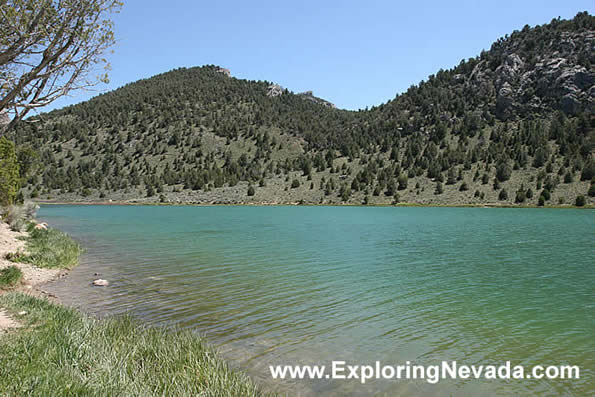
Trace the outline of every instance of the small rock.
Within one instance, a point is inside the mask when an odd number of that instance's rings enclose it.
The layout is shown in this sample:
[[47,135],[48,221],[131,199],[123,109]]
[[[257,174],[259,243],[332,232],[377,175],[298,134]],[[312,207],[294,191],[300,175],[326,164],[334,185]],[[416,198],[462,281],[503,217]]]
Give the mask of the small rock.
[[100,276],[101,274],[96,272],[95,271],[94,276]]
[[20,316],[23,316],[29,313],[26,311],[21,311],[17,314]]
[[109,284],[110,283],[106,280],[102,279],[96,279],[98,280],[94,280],[92,284],[95,286],[108,286]]

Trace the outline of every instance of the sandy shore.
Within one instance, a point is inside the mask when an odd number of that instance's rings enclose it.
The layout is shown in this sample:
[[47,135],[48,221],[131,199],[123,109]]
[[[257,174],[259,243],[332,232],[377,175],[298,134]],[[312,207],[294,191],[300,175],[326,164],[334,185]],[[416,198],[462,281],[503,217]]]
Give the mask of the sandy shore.
[[42,269],[28,264],[20,263],[14,263],[5,259],[6,254],[24,250],[25,242],[21,238],[27,235],[25,232],[13,232],[6,223],[0,221],[0,269],[13,265],[20,268],[24,275],[23,283],[25,287],[30,286],[35,286],[49,281],[54,279],[64,272],[62,269]]
[[[6,223],[0,221],[0,269],[12,266],[17,266],[23,273],[23,283],[17,289],[24,292],[36,295],[43,295],[43,292],[38,290],[37,286],[59,277],[66,272],[61,269],[42,269],[28,264],[20,263],[15,263],[5,259],[6,254],[16,252],[20,250],[24,252],[25,246],[25,241],[21,239],[27,235],[23,232],[13,232]],[[10,328],[18,327],[18,323],[9,317],[1,306],[0,309],[0,333]],[[4,292],[0,290],[0,295]]]

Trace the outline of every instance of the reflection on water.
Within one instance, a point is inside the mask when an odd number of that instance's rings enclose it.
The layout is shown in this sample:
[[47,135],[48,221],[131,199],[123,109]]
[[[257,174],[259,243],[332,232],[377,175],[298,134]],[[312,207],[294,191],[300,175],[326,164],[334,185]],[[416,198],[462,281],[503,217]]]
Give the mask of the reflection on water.
[[[272,387],[304,395],[395,395],[565,394],[586,395],[594,390],[595,290],[594,211],[569,210],[437,208],[277,207],[131,207],[109,206],[45,206],[39,216],[79,239],[87,250],[82,262],[69,276],[46,287],[66,302],[100,315],[129,312],[151,324],[173,324],[205,334],[229,359]],[[372,381],[364,385],[346,381],[292,381],[273,383],[267,370],[270,364],[328,364],[335,358],[358,364],[400,364],[408,360],[417,364],[437,364],[444,360],[468,364],[501,364],[510,359],[513,365],[574,364],[582,366],[580,381],[495,381],[459,380],[430,385],[423,381]],[[112,283],[106,288],[90,288],[95,272]]]

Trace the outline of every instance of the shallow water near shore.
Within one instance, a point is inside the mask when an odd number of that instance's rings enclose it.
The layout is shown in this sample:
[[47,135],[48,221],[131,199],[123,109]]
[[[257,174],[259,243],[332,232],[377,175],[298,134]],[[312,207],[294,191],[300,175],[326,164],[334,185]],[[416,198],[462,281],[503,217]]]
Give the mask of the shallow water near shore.
[[[595,211],[584,210],[445,208],[289,207],[156,207],[134,206],[42,206],[38,217],[71,234],[86,250],[81,263],[68,277],[43,287],[59,296],[63,302],[102,316],[128,312],[152,325],[175,325],[202,333],[230,360],[269,387],[297,395],[512,395],[589,395],[595,390],[593,375],[595,364]],[[351,364],[434,364],[455,359],[459,364],[501,365],[508,360],[515,366],[578,364],[581,370],[581,380],[448,380],[432,385],[423,380],[373,380],[363,385],[356,381],[272,381],[267,366],[277,364],[330,364],[331,360],[344,360]],[[91,280],[101,277],[110,281],[109,288],[90,287]]]

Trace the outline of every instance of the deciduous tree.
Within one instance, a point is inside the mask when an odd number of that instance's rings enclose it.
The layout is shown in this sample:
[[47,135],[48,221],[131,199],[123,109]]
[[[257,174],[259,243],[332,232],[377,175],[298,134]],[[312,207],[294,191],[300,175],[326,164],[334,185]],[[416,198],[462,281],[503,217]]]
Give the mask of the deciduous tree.
[[0,17],[2,29],[0,29],[0,108],[1,134],[17,121],[23,118],[30,110],[45,106],[75,89],[88,88],[106,80],[109,66],[103,55],[115,42],[111,21],[109,15],[119,10],[122,4],[119,0],[0,0]]

